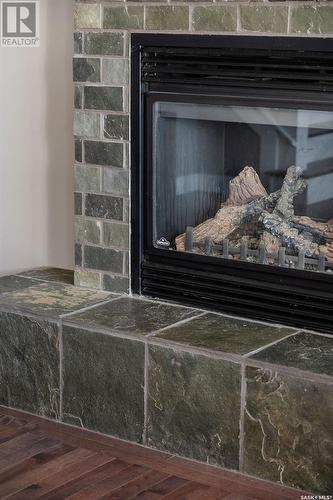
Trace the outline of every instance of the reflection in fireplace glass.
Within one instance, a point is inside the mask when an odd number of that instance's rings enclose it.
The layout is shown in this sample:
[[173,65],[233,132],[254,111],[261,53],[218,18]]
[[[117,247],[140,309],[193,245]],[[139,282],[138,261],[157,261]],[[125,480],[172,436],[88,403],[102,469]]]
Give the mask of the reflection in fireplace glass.
[[313,271],[333,272],[333,112],[257,107],[214,105],[172,102],[155,102],[154,107],[154,136],[153,157],[154,179],[154,246],[158,248],[191,252],[217,257]]

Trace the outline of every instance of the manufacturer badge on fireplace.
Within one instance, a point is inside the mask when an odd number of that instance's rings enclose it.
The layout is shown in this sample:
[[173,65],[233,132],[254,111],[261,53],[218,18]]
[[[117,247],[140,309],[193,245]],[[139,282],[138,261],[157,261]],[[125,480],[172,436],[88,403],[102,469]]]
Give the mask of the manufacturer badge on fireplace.
[[3,1],[1,3],[1,46],[6,47],[39,47],[39,1]]

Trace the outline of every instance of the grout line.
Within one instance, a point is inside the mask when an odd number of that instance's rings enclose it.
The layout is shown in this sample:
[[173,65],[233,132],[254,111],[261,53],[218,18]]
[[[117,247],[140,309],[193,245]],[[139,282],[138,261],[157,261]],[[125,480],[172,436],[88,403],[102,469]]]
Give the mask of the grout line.
[[333,384],[333,376],[328,374],[320,373],[302,369],[296,367],[279,364],[274,364],[269,362],[258,360],[251,358],[246,358],[246,366],[277,372],[280,375],[284,375],[289,377],[296,378],[313,382],[326,384],[332,386]]
[[99,27],[98,29],[102,30],[103,28],[104,11],[104,5],[100,5],[99,8]]
[[290,35],[291,31],[291,22],[292,10],[292,6],[290,5],[288,5],[288,10],[287,27],[287,34]]
[[328,333],[320,332],[315,331],[304,328],[302,331],[304,333],[310,333],[310,334],[324,337],[331,338],[329,339],[333,340],[333,335]]
[[138,342],[145,343],[146,337],[140,334],[134,335],[136,334],[125,331],[118,331],[106,326],[97,326],[94,324],[86,324],[74,321],[74,320],[65,321],[63,326],[68,326],[72,327],[76,329],[81,329],[91,333],[104,335],[120,339],[124,339],[129,340],[134,342]]
[[77,310],[72,312],[66,313],[62,315],[59,315],[60,319],[66,319],[69,317],[71,317],[85,312],[98,307],[101,306],[105,305],[111,302],[118,300],[123,297],[123,295],[119,295],[119,296],[91,305]]
[[194,319],[196,319],[206,315],[208,313],[202,313],[198,315],[197,315],[187,318],[184,319],[162,328],[153,332],[149,334],[147,338],[150,338],[155,336],[160,333],[173,328],[177,327],[181,325],[189,322],[193,320]]
[[144,367],[144,418],[143,435],[142,437],[144,446],[145,445],[147,445],[147,441],[148,437],[147,433],[148,431],[148,374],[149,352],[149,348],[147,340],[145,340],[145,344]]
[[243,473],[244,467],[244,422],[245,418],[246,396],[246,377],[245,370],[246,368],[245,363],[241,365],[241,383],[240,406],[240,418],[239,427],[240,431],[239,438],[239,470]]
[[194,5],[190,3],[188,13],[189,21],[188,30],[191,34],[193,31],[193,19]]
[[12,276],[14,276],[21,277],[19,278],[24,278],[29,280],[34,281],[40,284],[45,283],[54,284],[52,283],[57,284],[73,286],[73,285],[74,284],[61,281],[53,281],[47,280],[44,278],[40,278],[32,276],[28,276],[19,274],[16,274]]
[[236,31],[237,33],[241,33],[241,19],[240,6],[238,3],[236,6]]
[[210,311],[208,311],[203,309],[199,309],[195,307],[188,306],[183,304],[161,299],[149,297],[143,295],[133,294],[132,298],[136,300],[138,300],[156,303],[156,304],[169,305],[175,307],[179,307],[185,309],[189,309],[195,311],[201,311],[206,313]]
[[181,307],[203,312],[236,320],[245,321],[251,323],[268,326],[274,328],[282,328],[292,330],[300,330],[295,327],[283,324],[277,323],[272,323],[261,320],[254,319],[241,316],[234,315],[223,312],[218,311],[214,311],[210,309],[206,309],[190,306],[183,304],[179,303],[175,303],[171,300],[164,300],[156,298],[147,297],[142,295],[133,295],[133,298],[135,298],[143,300],[152,301],[156,303],[160,303],[165,305],[168,304],[177,307]]
[[247,358],[268,348],[274,345],[276,345],[284,340],[285,340],[293,336],[295,336],[302,332],[304,330],[297,330],[297,331],[283,337],[263,346],[260,347],[243,355],[245,356],[243,357]]
[[214,359],[218,359],[239,364],[245,361],[242,355],[234,353],[230,353],[221,351],[213,350],[201,347],[198,347],[166,339],[155,337],[151,337],[147,337],[148,344],[162,348],[171,349],[174,351],[186,352],[193,355],[199,355],[207,357]]

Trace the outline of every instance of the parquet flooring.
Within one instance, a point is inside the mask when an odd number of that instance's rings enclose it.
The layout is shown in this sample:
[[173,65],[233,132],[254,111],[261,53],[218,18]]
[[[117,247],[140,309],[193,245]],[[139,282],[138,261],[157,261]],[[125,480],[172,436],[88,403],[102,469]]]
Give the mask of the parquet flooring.
[[215,500],[219,499],[232,500],[272,500],[299,499],[302,492],[263,481],[215,467],[184,459],[120,440],[69,426],[5,408],[0,408],[0,499],[23,500],[43,499],[52,500],[72,499],[79,500],[115,500],[125,499],[156,500],[160,499],[179,500],[183,499],[202,500]]

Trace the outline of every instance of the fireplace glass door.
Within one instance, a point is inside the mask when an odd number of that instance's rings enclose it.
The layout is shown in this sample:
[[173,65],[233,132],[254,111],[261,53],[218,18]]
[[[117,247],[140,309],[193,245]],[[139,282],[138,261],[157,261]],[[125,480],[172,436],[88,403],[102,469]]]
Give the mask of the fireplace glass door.
[[225,259],[319,272],[333,272],[333,111],[242,105],[231,105],[227,102],[221,103],[193,102],[195,98],[182,100],[178,97],[157,98],[152,105],[152,158],[153,190],[152,245],[157,249],[200,254]]

